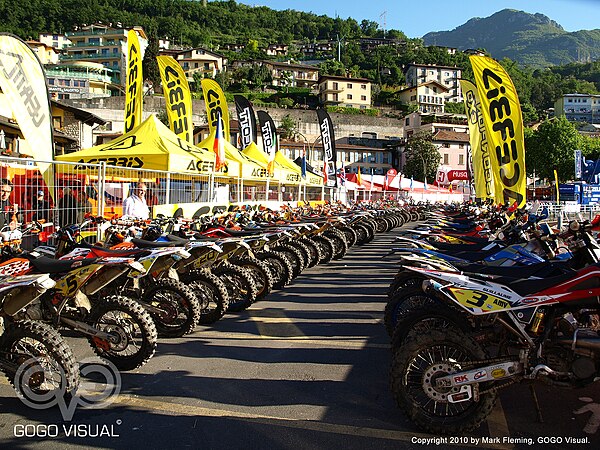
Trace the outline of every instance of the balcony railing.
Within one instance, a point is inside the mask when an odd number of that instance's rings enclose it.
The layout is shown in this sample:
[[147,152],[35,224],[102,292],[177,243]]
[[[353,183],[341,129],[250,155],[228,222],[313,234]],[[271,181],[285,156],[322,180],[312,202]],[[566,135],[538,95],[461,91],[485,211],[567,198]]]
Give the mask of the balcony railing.
[[122,56],[121,54],[104,54],[100,53],[92,54],[75,54],[69,53],[71,54],[62,55],[60,59],[80,60],[81,59],[116,59],[120,60]]
[[66,48],[72,48],[91,47],[95,47],[116,46],[120,46],[122,42],[118,41],[109,41],[105,42],[76,42],[72,45]]
[[84,79],[109,83],[112,82],[112,78],[110,75],[98,73],[91,72],[87,72],[64,70],[59,70],[47,69],[46,72],[47,77],[60,77],[65,78]]
[[69,32],[65,33],[65,37],[78,36],[87,36],[108,35],[123,36],[123,37],[127,35],[128,30],[118,29],[120,30],[109,30],[96,29],[92,30],[85,30],[81,31]]

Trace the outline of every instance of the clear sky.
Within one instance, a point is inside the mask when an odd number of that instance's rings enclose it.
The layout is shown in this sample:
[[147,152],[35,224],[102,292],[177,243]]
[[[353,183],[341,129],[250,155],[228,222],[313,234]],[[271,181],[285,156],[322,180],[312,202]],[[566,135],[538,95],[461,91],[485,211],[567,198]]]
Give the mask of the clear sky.
[[278,10],[293,9],[332,17],[353,18],[359,22],[363,19],[373,20],[383,26],[383,19],[379,16],[386,10],[386,29],[394,28],[402,31],[410,38],[420,37],[431,31],[444,31],[454,29],[473,17],[487,17],[498,11],[507,8],[520,10],[530,13],[541,13],[560,24],[567,31],[600,29],[600,0],[468,0],[452,1],[430,0],[303,0],[237,0],[242,3],[258,6],[266,6]]

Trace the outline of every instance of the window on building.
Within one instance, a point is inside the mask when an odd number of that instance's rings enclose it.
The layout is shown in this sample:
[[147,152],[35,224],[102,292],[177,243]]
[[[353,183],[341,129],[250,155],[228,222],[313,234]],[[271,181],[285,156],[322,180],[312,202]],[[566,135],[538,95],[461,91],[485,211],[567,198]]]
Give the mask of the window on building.
[[348,89],[352,89],[352,83],[347,83],[347,87]]
[[382,155],[382,163],[385,164],[391,164],[391,153],[389,152],[383,152]]
[[188,68],[189,70],[189,62],[184,62],[183,68],[187,70]]
[[54,116],[52,117],[53,127],[57,129],[63,128],[62,127],[62,117],[58,116]]
[[459,163],[457,164],[461,165],[464,165],[464,156],[465,155],[461,154],[459,156]]
[[55,85],[55,79],[53,78],[49,78],[48,80],[48,84],[51,85]]
[[443,154],[443,163],[444,165],[448,165],[449,163],[449,155],[447,154]]
[[367,89],[367,85],[365,84],[361,84],[361,89],[365,90]]
[[352,95],[353,94],[347,94],[347,99],[350,100],[353,98]]
[[209,70],[210,68],[210,64],[208,63],[204,63],[204,68],[205,70]]
[[365,95],[361,95],[361,101],[365,101],[367,100],[367,96]]
[[334,90],[338,90],[338,84],[337,82],[333,82],[333,88]]
[[119,52],[119,48],[115,47],[114,46],[112,53],[114,54],[118,54]]
[[367,109],[367,106],[365,105],[360,105],[360,109]]
[[105,48],[101,49],[101,54],[104,55],[108,55],[109,53],[109,49]]
[[194,64],[194,68],[198,68],[199,67],[199,63],[195,62]]
[[450,144],[447,142],[443,142],[442,145],[443,148],[450,148]]
[[459,144],[459,149],[464,149],[464,144]]
[[410,125],[410,119],[407,117],[405,120],[405,125],[408,126]]
[[100,38],[97,38],[91,37],[88,39],[88,43],[91,44],[99,44],[100,42]]
[[340,101],[338,99],[338,94],[336,93],[332,95],[333,99],[334,102]]

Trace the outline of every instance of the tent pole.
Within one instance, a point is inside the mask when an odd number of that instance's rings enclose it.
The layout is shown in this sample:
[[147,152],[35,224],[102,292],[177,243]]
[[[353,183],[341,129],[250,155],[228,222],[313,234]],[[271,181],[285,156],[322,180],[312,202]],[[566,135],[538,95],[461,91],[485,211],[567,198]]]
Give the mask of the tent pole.
[[168,204],[170,203],[170,180],[171,182],[170,172],[167,172],[166,176],[166,180],[165,199],[165,203]]

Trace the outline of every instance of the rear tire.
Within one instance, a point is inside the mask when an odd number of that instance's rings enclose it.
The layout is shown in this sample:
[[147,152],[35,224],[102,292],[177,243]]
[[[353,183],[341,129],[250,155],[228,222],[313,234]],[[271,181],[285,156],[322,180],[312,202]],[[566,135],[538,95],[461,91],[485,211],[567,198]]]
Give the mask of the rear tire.
[[202,300],[204,307],[200,315],[199,324],[207,325],[214,323],[224,316],[229,304],[229,298],[227,290],[224,284],[218,277],[214,275],[207,269],[195,269],[185,274],[180,274],[180,278],[183,282],[188,283],[190,287],[197,297]]
[[[393,355],[390,373],[390,386],[398,405],[418,427],[432,434],[442,434],[461,435],[478,427],[489,415],[494,407],[497,396],[497,391],[490,391],[479,395],[478,402],[473,399],[458,403],[449,403],[446,396],[450,392],[458,392],[457,387],[451,389],[438,387],[435,382],[436,378],[465,370],[466,363],[481,361],[487,358],[485,351],[467,334],[450,328],[443,330],[432,330],[428,333],[409,334],[403,345]],[[488,389],[492,384],[488,382],[477,385],[472,385],[472,389]]]
[[142,301],[152,306],[165,311],[161,314],[155,313],[150,313],[155,324],[159,337],[180,337],[186,334],[193,332],[199,322],[202,311],[202,305],[191,289],[183,283],[173,279],[166,278],[154,281],[144,292],[142,297]]

